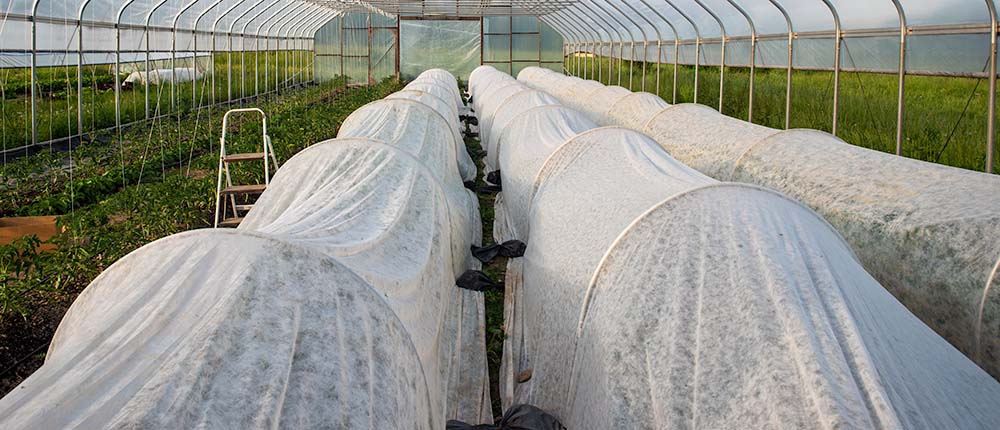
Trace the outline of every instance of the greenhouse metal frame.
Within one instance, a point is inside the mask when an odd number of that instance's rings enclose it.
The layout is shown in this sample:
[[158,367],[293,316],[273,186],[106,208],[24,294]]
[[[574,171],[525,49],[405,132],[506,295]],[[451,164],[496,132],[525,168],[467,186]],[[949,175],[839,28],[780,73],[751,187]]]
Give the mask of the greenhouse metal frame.
[[[200,55],[227,54],[226,104],[280,90],[270,87],[270,64],[264,67],[265,79],[261,86],[256,60],[252,94],[247,92],[245,63],[247,52],[258,58],[263,49],[266,63],[275,55],[274,73],[284,79],[283,88],[315,80],[313,36],[320,27],[343,13],[356,12],[428,19],[454,19],[489,16],[535,16],[564,37],[563,54],[568,63],[567,72],[587,78],[614,77],[620,85],[646,90],[646,79],[623,78],[626,60],[631,70],[639,60],[642,78],[652,69],[656,71],[655,88],[658,94],[664,85],[670,85],[676,102],[678,82],[676,71],[670,84],[661,83],[659,73],[665,66],[694,65],[694,102],[698,102],[699,68],[719,66],[719,109],[725,93],[725,67],[749,67],[750,81],[746,96],[747,119],[754,120],[754,75],[758,67],[787,68],[784,127],[791,127],[792,74],[793,70],[833,70],[831,132],[837,135],[840,109],[841,72],[851,70],[899,75],[895,132],[895,154],[903,155],[905,84],[907,74],[956,75],[988,79],[985,172],[993,171],[995,146],[997,35],[997,11],[993,0],[987,0],[979,18],[944,23],[907,19],[915,1],[891,0],[866,6],[891,12],[898,26],[850,25],[842,9],[860,2],[825,0],[605,0],[514,1],[428,0],[419,2],[296,0],[91,0],[69,1],[21,0],[8,3],[2,24],[30,25],[30,40],[20,42],[0,29],[0,56],[30,55],[30,141],[26,146],[39,145],[38,69],[43,66],[40,56],[64,56],[61,61],[49,61],[49,66],[76,67],[76,131],[61,140],[84,136],[83,66],[104,62],[86,59],[87,55],[112,55],[115,78],[115,130],[130,122],[122,118],[121,71],[124,63],[141,63],[148,72],[153,61],[166,62],[175,70],[179,56],[197,61]],[[988,67],[981,71],[914,70],[908,64],[907,45],[916,36],[982,35],[989,38]],[[843,67],[842,50],[847,40],[896,38],[898,58],[893,71],[883,67]],[[823,44],[833,55],[832,65],[796,65],[804,40]],[[761,65],[761,44],[786,44],[785,65]],[[45,28],[73,29],[60,50],[44,45],[51,35]],[[240,53],[240,97],[233,97],[233,53]],[[193,89],[193,108],[217,105],[216,78],[212,72],[211,100],[206,105],[198,104],[196,84]],[[113,48],[103,38],[99,46],[88,46],[86,38],[91,31],[103,37],[113,32]],[[149,86],[145,86],[144,121],[162,111],[151,106]],[[176,76],[171,76],[170,112],[177,110]],[[142,37],[142,49],[123,47],[123,38]],[[596,54],[613,58],[605,71],[594,56],[577,54]],[[832,27],[811,22],[821,12],[830,18]],[[293,70],[279,70],[277,56],[280,51]],[[153,37],[169,37],[169,46],[154,46]],[[966,7],[982,4],[977,0],[947,2]],[[693,49],[695,59],[682,59],[681,51]],[[709,49],[718,49],[718,61],[707,59]],[[734,53],[736,46],[749,45],[745,52]],[[780,22],[782,31],[766,29]],[[108,12],[95,12],[105,6]]]

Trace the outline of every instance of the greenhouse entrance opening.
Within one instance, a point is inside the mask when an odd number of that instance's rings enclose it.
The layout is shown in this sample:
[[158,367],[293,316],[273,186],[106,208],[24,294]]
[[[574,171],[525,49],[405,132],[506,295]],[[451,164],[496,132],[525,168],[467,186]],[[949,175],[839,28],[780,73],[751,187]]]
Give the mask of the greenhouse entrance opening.
[[450,72],[460,79],[467,80],[472,70],[480,65],[481,54],[480,19],[440,20],[409,19],[404,18],[400,24],[401,42],[401,74],[404,79],[413,79],[423,71],[434,68],[440,68]]

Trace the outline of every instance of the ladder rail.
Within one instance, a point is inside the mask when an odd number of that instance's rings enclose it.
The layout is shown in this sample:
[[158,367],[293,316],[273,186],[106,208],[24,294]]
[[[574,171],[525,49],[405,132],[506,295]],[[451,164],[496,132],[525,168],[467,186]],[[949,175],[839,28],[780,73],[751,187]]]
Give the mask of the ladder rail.
[[[270,137],[267,132],[267,120],[265,112],[258,108],[239,108],[228,110],[224,115],[222,121],[222,132],[220,138],[220,148],[219,169],[217,181],[215,214],[213,227],[218,229],[220,213],[225,212],[222,196],[223,186],[223,170],[225,174],[226,188],[233,186],[225,144],[228,130],[230,115],[245,113],[256,113],[260,115],[262,124],[262,137],[264,173],[264,181],[265,189],[269,184],[271,173],[271,168],[268,161],[273,162],[275,170],[279,167]],[[239,219],[239,206],[245,207],[249,205],[237,205],[235,194],[230,193],[228,198],[233,214],[233,219]]]

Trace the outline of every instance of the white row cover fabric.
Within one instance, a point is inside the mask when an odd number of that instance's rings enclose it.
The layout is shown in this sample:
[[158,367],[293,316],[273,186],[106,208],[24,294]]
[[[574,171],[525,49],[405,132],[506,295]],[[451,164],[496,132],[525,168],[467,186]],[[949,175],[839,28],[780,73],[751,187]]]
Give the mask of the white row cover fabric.
[[480,422],[492,421],[484,344],[485,320],[482,295],[455,287],[455,277],[480,265],[468,253],[470,245],[481,243],[477,199],[461,185],[450,127],[457,117],[445,119],[430,107],[411,100],[397,99],[368,104],[350,116],[341,127],[342,137],[303,150],[283,165],[237,230],[206,230],[179,234],[151,243],[116,262],[86,289],[69,310],[50,347],[45,365],[0,401],[0,428],[443,428],[447,419]]
[[[675,158],[716,179],[752,183],[776,189],[810,206],[830,221],[849,242],[869,272],[913,313],[996,377],[1000,377],[1000,274],[1000,177],[900,157],[850,145],[829,134],[810,130],[779,131],[725,116],[705,106],[690,104],[671,106],[650,96],[632,95],[620,100],[605,114],[591,116],[599,123],[625,126],[647,133]],[[546,69],[534,68],[522,72],[526,85],[564,95],[564,87],[577,85],[576,78],[566,77]],[[641,116],[638,111],[644,107],[652,109]],[[637,118],[647,120],[641,126]]]
[[67,312],[49,348],[44,365],[0,401],[0,427],[7,429],[200,428],[351,427],[363,422],[385,427],[433,428],[425,380],[412,340],[380,292],[342,263],[315,248],[256,233],[225,230],[202,230],[170,236],[140,248],[112,265],[81,294]]
[[[439,69],[431,69],[423,73],[404,87],[404,91],[392,95],[388,98],[408,98],[416,100],[433,108],[450,121],[461,178],[465,181],[474,180],[477,170],[474,162],[465,149],[464,140],[461,134],[461,125],[458,119],[459,111],[464,105],[455,77],[446,71]],[[441,110],[443,106],[447,111]],[[427,100],[433,98],[438,100]]]
[[[508,265],[505,325],[507,334],[500,380],[503,404],[531,403],[555,413],[568,428],[667,428],[687,426],[706,428],[993,428],[1000,423],[1000,384],[912,315],[866,272],[838,233],[816,214],[785,196],[755,186],[718,182],[672,159],[657,142],[642,134],[619,127],[596,128],[581,114],[560,106],[545,106],[523,113],[496,134],[520,138],[500,141],[498,157],[503,180],[503,238],[526,241],[526,254]],[[519,384],[513,378],[531,369],[531,379]]]
[[175,69],[156,69],[150,72],[140,71],[135,71],[130,74],[124,79],[123,84],[140,85],[156,85],[167,84],[175,81],[178,83],[191,82],[202,78],[203,74],[193,68],[177,68]]

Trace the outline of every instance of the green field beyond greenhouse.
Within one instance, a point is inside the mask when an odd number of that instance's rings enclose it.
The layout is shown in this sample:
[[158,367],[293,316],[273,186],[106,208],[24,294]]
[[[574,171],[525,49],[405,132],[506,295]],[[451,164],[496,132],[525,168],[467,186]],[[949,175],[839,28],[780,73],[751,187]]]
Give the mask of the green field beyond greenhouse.
[[[985,166],[988,89],[985,78],[912,75],[906,78],[903,156],[973,170],[983,171]],[[838,136],[850,144],[894,154],[896,145],[897,75],[891,74],[846,71],[841,73],[841,85]],[[792,85],[791,128],[815,129],[830,132],[832,127],[833,71],[794,70]],[[782,68],[757,68],[755,77],[754,123],[782,130],[785,125],[785,98],[787,71]],[[653,62],[646,65],[644,76],[642,62],[616,61],[612,67],[608,58],[587,58],[587,77],[609,85],[620,85],[635,90],[656,93],[657,65]],[[729,116],[747,120],[749,69],[744,67],[726,67],[722,112]],[[699,69],[698,103],[717,109],[719,105],[719,67],[701,65]],[[679,65],[677,71],[677,103],[694,103],[694,66]],[[658,94],[668,103],[673,101],[674,64],[660,64],[659,68],[660,90]],[[565,66],[571,73],[584,57],[568,57]],[[594,64],[601,66],[601,75],[592,76]],[[995,171],[1000,170],[1000,156],[994,157]],[[619,64],[623,70],[620,83],[618,77]],[[613,76],[608,76],[609,66]],[[994,153],[1000,155],[1000,147]]]
[[[150,117],[185,112],[212,104],[244,99],[311,80],[304,62],[308,54],[304,51],[214,53],[211,57],[201,56],[195,62],[191,57],[175,59],[175,68],[194,68],[205,76],[195,82],[180,82],[149,87]],[[41,67],[36,72],[37,107],[37,141],[43,144],[77,135],[80,121],[87,134],[115,127],[115,83],[114,64],[86,65],[81,71],[76,66],[56,67]],[[2,68],[0,72],[0,125],[5,162],[25,152],[15,150],[32,143],[31,114],[31,71],[26,68]],[[128,124],[146,119],[146,87],[138,85],[120,91],[120,107],[121,123]],[[119,82],[123,82],[133,70],[144,70],[145,63],[124,63],[119,65],[121,72]],[[150,61],[150,70],[171,68],[171,59]],[[81,103],[83,108],[82,119],[78,114]]]

